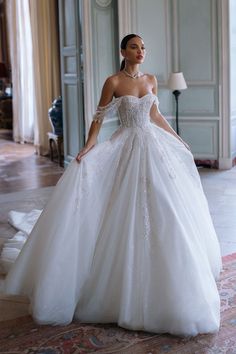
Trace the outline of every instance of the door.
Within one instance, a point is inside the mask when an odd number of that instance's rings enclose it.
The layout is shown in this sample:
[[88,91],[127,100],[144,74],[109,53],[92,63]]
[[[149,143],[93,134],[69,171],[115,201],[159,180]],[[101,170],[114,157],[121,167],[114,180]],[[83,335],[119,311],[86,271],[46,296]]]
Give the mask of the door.
[[76,155],[84,145],[85,133],[84,121],[83,90],[83,84],[82,39],[81,16],[81,12],[80,1],[76,0],[59,0],[59,17],[60,39],[61,71],[63,114],[64,158],[65,167]]

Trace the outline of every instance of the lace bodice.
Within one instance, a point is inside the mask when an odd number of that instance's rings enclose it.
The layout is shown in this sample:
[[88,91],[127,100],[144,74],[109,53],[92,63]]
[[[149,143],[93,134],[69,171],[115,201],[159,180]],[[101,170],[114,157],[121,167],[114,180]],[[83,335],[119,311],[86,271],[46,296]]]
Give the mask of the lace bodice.
[[156,104],[158,109],[159,101],[157,96],[151,93],[149,93],[139,98],[132,95],[126,95],[113,99],[114,100],[104,107],[98,106],[97,110],[92,120],[102,122],[105,117],[110,117],[115,116],[118,112],[119,119],[122,127],[145,127],[150,124],[150,111],[152,104]]

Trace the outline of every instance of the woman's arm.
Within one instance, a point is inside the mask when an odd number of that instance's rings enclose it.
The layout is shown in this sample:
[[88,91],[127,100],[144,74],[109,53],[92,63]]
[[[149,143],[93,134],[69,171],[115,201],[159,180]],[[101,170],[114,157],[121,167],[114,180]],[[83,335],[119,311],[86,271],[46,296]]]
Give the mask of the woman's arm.
[[[86,142],[84,146],[80,152],[78,154],[76,158],[76,159],[79,163],[81,159],[97,142],[97,137],[99,133],[102,123],[103,122],[96,121],[92,121],[88,134],[88,137]],[[99,106],[105,106],[109,103],[110,103],[113,97],[114,91],[114,79],[110,76],[105,82],[102,90],[101,97],[99,102]]]
[[[163,115],[160,112],[155,104],[154,104],[151,109],[150,114],[151,118],[157,126],[158,126],[170,133],[178,139],[185,145],[188,150],[190,150],[190,148],[187,143],[182,140],[181,138],[170,125]],[[154,75],[153,93],[156,94],[157,94],[157,81]]]

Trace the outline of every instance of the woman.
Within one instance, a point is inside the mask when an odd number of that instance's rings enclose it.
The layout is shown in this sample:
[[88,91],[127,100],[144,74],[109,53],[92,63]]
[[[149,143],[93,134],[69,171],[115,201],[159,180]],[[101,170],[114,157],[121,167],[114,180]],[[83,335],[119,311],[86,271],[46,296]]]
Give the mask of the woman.
[[[145,47],[141,37],[132,33],[122,40],[121,50],[124,60],[120,71],[106,80],[97,111],[94,116],[85,146],[71,163],[58,183],[53,194],[6,279],[6,293],[25,294],[29,297],[32,315],[37,323],[67,324],[74,318],[83,322],[103,323],[114,322],[125,328],[186,336],[193,336],[199,333],[213,333],[218,331],[220,319],[220,302],[215,280],[219,277],[221,262],[219,245],[211,219],[207,203],[193,158],[188,146],[172,129],[158,109],[157,82],[154,76],[141,73],[138,67],[145,59]],[[109,140],[96,145],[96,139],[104,118],[118,114],[121,124]]]

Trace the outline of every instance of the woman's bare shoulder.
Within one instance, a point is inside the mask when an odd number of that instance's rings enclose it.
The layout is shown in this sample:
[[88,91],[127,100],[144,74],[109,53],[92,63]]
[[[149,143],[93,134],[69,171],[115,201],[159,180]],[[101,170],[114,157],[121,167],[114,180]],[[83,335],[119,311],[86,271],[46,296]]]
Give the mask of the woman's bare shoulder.
[[103,92],[109,92],[113,95],[120,83],[122,78],[122,74],[119,72],[118,72],[106,78],[103,88]]
[[122,73],[120,72],[116,72],[118,73],[115,73],[112,75],[108,77],[107,78],[105,82],[112,84],[116,84],[122,77]]
[[106,78],[104,83],[99,104],[100,105],[102,106],[107,104],[112,100],[112,96],[113,97],[117,87],[119,84],[120,80],[120,76],[119,72],[117,73],[112,75]]
[[156,76],[152,74],[145,73],[145,75],[144,73],[147,82],[152,88],[152,92],[155,94],[157,94],[158,88],[158,82]]
[[144,73],[145,77],[146,75],[147,80],[151,81],[152,82],[157,82],[157,77],[155,75],[147,73]]

